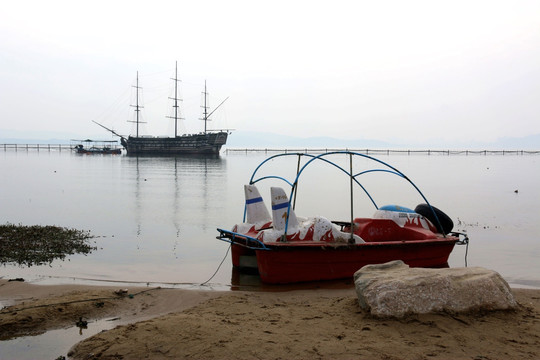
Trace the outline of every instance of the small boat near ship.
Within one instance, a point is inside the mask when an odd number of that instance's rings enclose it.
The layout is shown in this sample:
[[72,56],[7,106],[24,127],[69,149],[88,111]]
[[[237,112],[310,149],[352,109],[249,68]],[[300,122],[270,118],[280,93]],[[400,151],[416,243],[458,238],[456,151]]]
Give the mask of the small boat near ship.
[[[258,271],[262,282],[276,284],[349,278],[363,266],[401,259],[411,267],[448,267],[448,257],[456,244],[468,244],[468,237],[465,233],[452,232],[453,222],[446,214],[431,205],[414,183],[398,170],[382,161],[367,155],[346,151],[338,151],[318,155],[289,153],[274,155],[263,161],[254,171],[248,184],[244,186],[245,202],[243,223],[235,224],[231,231],[218,228],[217,239],[231,243],[231,255],[233,266],[244,272]],[[351,217],[350,221],[331,221],[323,217],[299,218],[294,211],[299,180],[307,166],[321,162],[339,170],[349,176]],[[399,176],[411,184],[423,198],[423,203],[412,209],[396,205],[378,206],[359,178],[372,172],[384,172]],[[267,164],[291,156],[299,156],[296,176],[291,180],[278,176],[260,176],[258,171]],[[353,213],[353,185],[358,186],[376,208],[374,215],[368,218],[354,218]],[[291,188],[288,196],[282,187],[271,187],[271,217],[255,184],[268,178],[283,181]],[[380,167],[353,173],[353,159],[358,157],[371,160]],[[350,158],[350,168],[346,169],[329,159],[333,157],[346,156]],[[300,159],[304,157],[308,159],[301,168]]]
[[78,154],[97,154],[114,155],[118,155],[122,153],[121,147],[118,147],[118,141],[114,140],[95,140],[88,139],[84,140],[73,140],[71,141],[79,143],[71,148]]
[[218,155],[223,145],[225,145],[229,134],[229,129],[211,130],[206,127],[211,115],[229,98],[222,101],[214,110],[210,111],[207,105],[207,96],[206,81],[203,94],[204,96],[203,112],[204,132],[196,134],[188,134],[178,135],[178,122],[179,118],[178,109],[179,109],[178,86],[177,66],[176,65],[174,78],[175,88],[174,103],[174,112],[175,132],[174,137],[158,137],[142,135],[139,134],[139,124],[144,123],[139,116],[142,107],[139,103],[139,90],[142,88],[139,86],[138,71],[136,82],[136,104],[131,106],[135,107],[136,119],[130,122],[136,123],[136,136],[130,136],[120,135],[115,131],[104,126],[94,121],[93,122],[119,137],[122,145],[125,149],[128,155],[155,155],[159,156],[168,155],[181,155],[188,154],[195,155],[199,154],[204,155]]

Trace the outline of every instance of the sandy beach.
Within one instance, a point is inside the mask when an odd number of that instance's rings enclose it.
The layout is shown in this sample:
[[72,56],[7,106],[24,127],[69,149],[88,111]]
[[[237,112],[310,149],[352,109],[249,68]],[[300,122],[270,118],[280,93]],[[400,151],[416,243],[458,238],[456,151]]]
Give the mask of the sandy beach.
[[80,317],[88,321],[109,317],[118,317],[119,326],[91,337],[75,345],[69,353],[70,358],[77,359],[292,359],[316,358],[321,359],[504,359],[512,358],[540,359],[540,290],[512,289],[519,304],[519,310],[487,313],[414,315],[401,319],[378,319],[361,310],[358,304],[354,288],[340,289],[322,289],[264,292],[186,290],[154,288],[129,288],[127,293],[118,292],[119,288],[96,286],[36,285],[0,279],[0,301],[13,303],[0,311],[0,339],[29,334],[36,334],[51,329],[73,326]]

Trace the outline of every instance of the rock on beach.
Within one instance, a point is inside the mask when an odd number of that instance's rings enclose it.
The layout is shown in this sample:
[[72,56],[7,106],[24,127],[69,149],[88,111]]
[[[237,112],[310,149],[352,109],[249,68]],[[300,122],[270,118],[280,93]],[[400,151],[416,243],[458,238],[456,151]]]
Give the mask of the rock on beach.
[[477,311],[508,310],[517,308],[517,303],[507,282],[497,272],[480,267],[435,269],[413,268],[398,260],[383,264],[364,266],[354,274],[355,286],[360,306],[375,316],[382,317],[401,317],[411,314],[422,314],[436,312],[459,313]]

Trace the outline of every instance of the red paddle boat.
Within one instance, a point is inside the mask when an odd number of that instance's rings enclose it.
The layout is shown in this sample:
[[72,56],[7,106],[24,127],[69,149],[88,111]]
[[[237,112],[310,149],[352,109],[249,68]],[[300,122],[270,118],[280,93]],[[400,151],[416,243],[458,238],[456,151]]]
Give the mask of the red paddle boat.
[[[465,233],[452,232],[453,222],[446,214],[431,205],[417,187],[403,173],[386,163],[367,155],[346,151],[338,151],[318,155],[304,154],[281,154],[272,156],[261,163],[255,170],[248,185],[244,185],[245,199],[244,221],[230,230],[218,229],[218,239],[231,243],[232,264],[241,271],[257,271],[264,283],[288,283],[348,278],[364,265],[382,263],[394,260],[402,260],[412,267],[447,267],[449,255],[456,244],[469,244]],[[350,178],[351,208],[351,221],[331,221],[323,217],[300,218],[296,216],[291,199],[295,199],[299,179],[306,167],[321,160],[345,173]],[[376,171],[397,175],[410,183],[425,201],[413,210],[402,206],[390,205],[379,207],[359,179],[362,175]],[[300,158],[307,157],[306,164],[299,168],[292,182],[280,176],[267,176],[257,177],[259,169],[270,161],[288,156],[298,156],[300,165]],[[356,183],[376,207],[375,213],[369,218],[353,218],[353,187]],[[255,184],[266,179],[284,180],[291,188],[289,197],[281,187],[270,188],[272,217],[269,213],[262,197]],[[367,170],[354,174],[352,169],[353,157],[362,157],[373,161],[381,167]],[[328,159],[332,156],[350,156],[350,170]]]

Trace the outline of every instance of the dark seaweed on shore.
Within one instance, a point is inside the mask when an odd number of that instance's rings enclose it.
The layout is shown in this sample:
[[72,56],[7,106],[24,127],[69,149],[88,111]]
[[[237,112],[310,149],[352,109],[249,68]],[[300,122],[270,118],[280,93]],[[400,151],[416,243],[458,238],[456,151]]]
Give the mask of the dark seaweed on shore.
[[56,259],[63,259],[68,255],[79,253],[86,254],[90,253],[97,248],[88,244],[88,240],[93,238],[89,231],[85,231],[54,226],[41,226],[37,225],[29,226],[9,224],[0,225],[0,264],[4,265],[9,264],[14,264],[30,266],[35,265],[49,264]]

